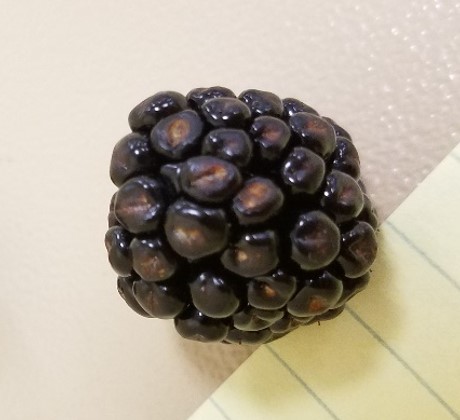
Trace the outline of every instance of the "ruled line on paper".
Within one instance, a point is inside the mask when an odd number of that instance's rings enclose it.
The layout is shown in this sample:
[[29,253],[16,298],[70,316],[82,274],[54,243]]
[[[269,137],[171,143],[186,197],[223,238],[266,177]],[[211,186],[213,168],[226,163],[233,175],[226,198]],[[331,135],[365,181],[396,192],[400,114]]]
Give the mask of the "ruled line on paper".
[[436,393],[431,387],[426,380],[423,379],[408,363],[374,330],[352,309],[348,306],[344,309],[349,312],[352,317],[365,329],[371,334],[373,338],[379,342],[402,366],[411,373],[411,374],[440,404],[444,406],[449,413],[456,419],[460,419],[459,414],[455,412],[453,408]]
[[434,261],[422,250],[413,243],[409,237],[405,234],[393,223],[389,220],[385,221],[385,225],[389,227],[399,236],[404,240],[404,242],[419,254],[422,258],[445,278],[449,282],[458,290],[460,291],[460,284],[458,283]]
[[323,407],[330,415],[334,420],[340,420],[339,418],[330,408],[313,390],[304,380],[302,380],[283,358],[280,354],[275,351],[268,343],[266,347],[270,352],[283,366],[289,373],[293,377],[294,377],[299,384]]
[[212,404],[222,416],[223,418],[227,420],[231,420],[231,419],[222,407],[218,404],[216,400],[211,396],[209,399],[209,400]]

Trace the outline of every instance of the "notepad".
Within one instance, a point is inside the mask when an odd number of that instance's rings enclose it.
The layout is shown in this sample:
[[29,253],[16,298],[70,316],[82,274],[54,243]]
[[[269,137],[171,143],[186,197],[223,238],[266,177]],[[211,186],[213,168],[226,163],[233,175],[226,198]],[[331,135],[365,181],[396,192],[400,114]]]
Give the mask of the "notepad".
[[227,419],[242,420],[341,419],[362,420],[427,420],[460,419],[460,144],[444,160],[381,226],[379,237],[379,255],[373,266],[372,278],[368,288],[350,301],[345,310],[338,318],[315,325],[300,328],[283,338],[261,347],[228,378],[189,419],[196,420]]

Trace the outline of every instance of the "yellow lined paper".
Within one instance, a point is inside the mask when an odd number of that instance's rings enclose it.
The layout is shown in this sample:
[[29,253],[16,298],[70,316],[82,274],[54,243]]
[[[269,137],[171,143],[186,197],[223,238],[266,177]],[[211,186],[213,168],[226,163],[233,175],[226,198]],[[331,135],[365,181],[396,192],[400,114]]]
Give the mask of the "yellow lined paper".
[[381,227],[379,256],[373,267],[372,279],[368,289],[353,299],[340,317],[317,326],[301,328],[281,339],[261,347],[191,416],[190,420],[233,419],[237,420],[278,419],[358,419],[425,420],[460,419],[460,246],[460,224],[456,222],[460,207],[460,144],[442,162]]

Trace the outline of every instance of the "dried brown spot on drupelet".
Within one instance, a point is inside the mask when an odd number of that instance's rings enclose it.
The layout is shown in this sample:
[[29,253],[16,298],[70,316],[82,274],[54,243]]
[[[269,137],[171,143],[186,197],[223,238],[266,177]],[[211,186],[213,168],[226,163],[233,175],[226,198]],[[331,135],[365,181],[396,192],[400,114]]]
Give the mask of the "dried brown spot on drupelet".
[[190,133],[190,122],[183,118],[179,118],[172,121],[167,129],[168,134],[167,139],[168,143],[174,148],[175,148],[180,144],[186,140]]
[[233,201],[233,209],[240,223],[244,225],[255,224],[266,221],[277,214],[283,204],[284,198],[283,194],[280,189],[270,179],[259,177],[249,179],[240,191],[235,197]]
[[221,159],[209,156],[199,156],[187,160],[182,167],[180,178],[182,189],[194,199],[200,202],[209,203],[220,203],[233,195],[238,189],[242,182],[242,177],[240,172],[236,166],[231,163]]

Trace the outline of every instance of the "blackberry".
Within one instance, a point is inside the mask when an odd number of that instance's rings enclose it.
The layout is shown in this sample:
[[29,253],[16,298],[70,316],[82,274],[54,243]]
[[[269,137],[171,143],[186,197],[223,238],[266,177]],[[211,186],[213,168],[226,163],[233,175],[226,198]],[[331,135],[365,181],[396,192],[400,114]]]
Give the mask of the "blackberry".
[[231,282],[222,276],[218,276],[210,272],[202,272],[195,280],[190,283],[190,289],[193,305],[205,315],[216,318],[226,318],[234,314],[240,304],[238,297],[238,293]]
[[165,117],[187,108],[187,101],[185,97],[179,93],[170,91],[163,91],[165,92],[160,92],[146,99],[136,106],[130,113],[128,119],[129,125],[133,132],[140,132],[144,131],[149,132],[152,127],[160,120]]
[[150,135],[151,144],[153,148],[159,155],[170,159],[177,160],[181,159],[199,146],[201,134],[203,130],[203,122],[195,111],[190,110],[186,110],[169,116],[159,121],[152,129]]
[[183,191],[193,199],[199,202],[219,203],[232,196],[239,188],[242,182],[242,178],[238,169],[232,164],[221,159],[209,156],[199,156],[188,159],[182,166],[180,177],[181,187]]
[[337,145],[333,155],[332,167],[337,170],[345,173],[356,179],[359,179],[360,173],[360,163],[358,153],[355,147],[351,141],[347,138],[338,136],[336,139]]
[[244,130],[227,128],[221,128],[219,129],[211,130],[203,140],[202,150],[202,154],[214,156],[228,161],[239,167],[244,167],[248,165],[251,159],[253,146],[252,142],[248,134]]
[[121,186],[116,195],[114,206],[114,214],[119,223],[130,232],[136,234],[156,230],[163,214],[166,208],[166,203],[161,183],[151,177],[145,176],[130,179]]
[[314,194],[322,184],[326,169],[325,161],[318,155],[306,148],[302,147],[295,147],[289,155],[283,164],[281,173],[285,184],[290,186],[293,192],[304,192],[310,194]]
[[336,135],[334,127],[330,125],[327,121],[316,115],[306,112],[301,112],[292,115],[289,119],[289,123],[293,133],[300,143],[300,144],[316,153],[324,158],[328,158],[334,150],[336,146]]
[[242,331],[259,331],[264,329],[270,326],[283,317],[283,311],[278,311],[262,310],[258,309],[248,306],[243,310],[234,314],[232,318],[234,327]]
[[190,306],[185,311],[175,318],[175,326],[179,334],[185,338],[203,342],[211,342],[224,340],[228,334],[230,322],[226,319],[221,319],[209,317],[204,314],[200,311],[192,306]]
[[262,116],[255,119],[250,129],[250,133],[252,136],[256,145],[261,158],[273,161],[277,160],[289,142],[291,134],[290,129],[287,124],[280,119],[270,116]]
[[250,89],[237,96],[225,87],[196,88],[186,95],[170,91],[157,93],[136,106],[128,116],[132,132],[115,144],[110,167],[110,177],[119,190],[113,196],[109,206],[108,229],[105,240],[109,261],[118,276],[118,291],[129,306],[141,316],[174,320],[176,331],[185,338],[206,342],[261,344],[278,338],[303,325],[313,324],[336,317],[343,311],[347,301],[368,285],[370,267],[376,256],[377,216],[361,179],[359,156],[350,134],[330,118],[322,117],[315,109],[294,98],[281,99],[273,93]]
[[229,244],[227,248],[222,254],[220,259],[223,266],[229,271],[240,276],[248,278],[265,274],[276,268],[278,264],[277,243],[277,238],[275,232],[271,230],[245,234],[233,244]]
[[205,88],[198,88],[194,89],[187,94],[186,98],[190,106],[195,109],[200,109],[204,102],[210,99],[223,97],[236,98],[236,96],[230,89],[222,87],[216,86],[215,87]]
[[264,115],[271,115],[276,117],[280,117],[283,112],[283,104],[280,98],[274,94],[270,92],[253,89],[249,89],[239,94],[239,99],[246,104],[247,104],[251,111],[253,117]]
[[317,111],[311,107],[298,100],[293,98],[287,98],[282,101],[283,103],[283,116],[287,119],[293,115],[302,112],[306,112],[315,115],[319,116]]
[[137,133],[131,133],[126,136],[117,143],[114,149],[110,169],[110,175],[112,180],[115,185],[120,186],[128,179],[136,175],[147,174],[154,171],[156,166],[156,160],[155,156],[152,152],[148,137]]
[[304,318],[322,314],[335,305],[341,297],[343,290],[343,282],[326,271],[323,271],[319,276],[310,276],[298,285],[298,291],[295,296],[291,299],[287,305],[287,309],[290,314],[296,317],[300,317]]
[[202,114],[207,121],[209,123],[215,127],[244,127],[249,120],[251,113],[250,109],[242,102],[236,98],[222,97],[217,97],[205,101],[201,107]]
[[260,177],[256,177],[248,180],[234,198],[232,208],[241,225],[258,224],[269,219],[279,211],[283,204],[284,197],[281,191],[270,179]]
[[265,343],[270,341],[274,333],[268,328],[260,330],[254,331],[243,331],[236,328],[233,328],[228,331],[224,342],[236,344],[241,344],[256,345]]
[[326,267],[334,261],[340,251],[340,232],[339,228],[333,220],[320,210],[316,210],[301,214],[297,223],[291,232],[292,254],[292,259],[296,261],[304,270],[309,271],[317,270]]
[[180,199],[169,206],[164,225],[164,229],[168,241],[175,252],[191,261],[210,255],[217,253],[225,248],[228,242],[228,232],[229,228],[224,209],[208,208],[183,199]]
[[321,203],[324,207],[332,210],[338,222],[342,222],[350,220],[357,216],[360,213],[364,206],[364,196],[358,183],[350,176],[345,173],[334,169],[326,176],[326,184],[321,201]]
[[286,305],[296,290],[296,278],[286,274],[279,269],[272,274],[268,276],[257,277],[251,280],[247,285],[248,291],[247,295],[249,304],[256,308],[266,310],[281,309]]
[[131,234],[120,226],[111,226],[105,236],[105,244],[111,266],[120,276],[129,276],[131,273],[133,268],[132,261],[132,253],[130,247],[132,237]]
[[142,279],[133,281],[132,292],[136,300],[145,312],[154,317],[166,319],[173,318],[180,314],[185,307],[185,301],[188,297],[178,281],[174,281],[168,280],[160,282],[148,282]]
[[166,242],[160,238],[134,238],[131,243],[129,248],[132,254],[132,267],[137,274],[146,281],[159,281],[168,279],[174,274],[177,268],[177,259]]
[[117,288],[120,295],[131,308],[140,315],[147,317],[153,317],[143,309],[136,298],[133,293],[133,286],[135,279],[133,276],[128,276],[126,277],[119,277],[117,283]]

